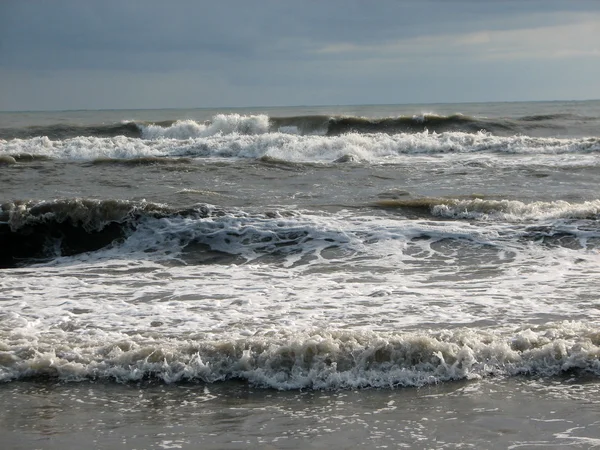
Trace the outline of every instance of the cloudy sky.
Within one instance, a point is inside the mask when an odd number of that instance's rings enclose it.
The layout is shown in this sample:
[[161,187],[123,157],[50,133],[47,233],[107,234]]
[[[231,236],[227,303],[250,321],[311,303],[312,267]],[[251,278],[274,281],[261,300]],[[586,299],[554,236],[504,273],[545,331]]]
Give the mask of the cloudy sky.
[[563,0],[467,0],[461,1],[335,0],[0,0],[0,110],[151,108],[418,103],[582,99],[600,99],[600,0]]

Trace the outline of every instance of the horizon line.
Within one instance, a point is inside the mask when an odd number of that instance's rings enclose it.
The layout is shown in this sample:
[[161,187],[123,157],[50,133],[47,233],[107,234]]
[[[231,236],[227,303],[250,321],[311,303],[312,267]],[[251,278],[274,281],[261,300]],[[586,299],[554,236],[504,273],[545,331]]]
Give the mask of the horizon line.
[[282,105],[268,106],[264,105],[242,106],[213,106],[191,107],[168,107],[162,108],[158,107],[142,108],[99,108],[85,109],[81,108],[71,109],[34,109],[12,110],[0,110],[0,113],[12,113],[75,112],[127,111],[194,110],[244,109],[265,109],[288,108],[309,108],[313,107],[317,108],[336,107],[381,106],[386,106],[453,105],[492,104],[523,103],[552,103],[587,102],[600,101],[600,99],[593,98],[576,100],[575,99],[563,100],[554,99],[552,100],[517,100],[495,101],[478,101],[456,102],[422,102],[394,103],[366,103],[362,104],[358,103],[340,104],[318,104],[296,105]]

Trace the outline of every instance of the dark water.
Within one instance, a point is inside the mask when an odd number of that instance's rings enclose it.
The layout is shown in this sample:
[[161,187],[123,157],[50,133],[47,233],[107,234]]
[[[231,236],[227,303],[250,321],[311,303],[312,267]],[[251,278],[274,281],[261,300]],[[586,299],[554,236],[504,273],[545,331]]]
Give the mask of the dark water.
[[83,439],[100,448],[260,448],[409,446],[419,448],[568,446],[586,448],[597,445],[596,423],[599,332],[600,164],[600,102],[571,102],[246,109],[0,113],[0,395],[6,408],[1,422],[12,448],[76,448]]

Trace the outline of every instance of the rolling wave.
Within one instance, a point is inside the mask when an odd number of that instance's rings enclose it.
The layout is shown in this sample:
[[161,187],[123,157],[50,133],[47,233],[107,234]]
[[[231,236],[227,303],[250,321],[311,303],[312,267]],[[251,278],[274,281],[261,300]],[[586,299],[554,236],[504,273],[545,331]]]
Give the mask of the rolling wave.
[[108,251],[107,257],[126,257],[131,254],[167,259],[178,258],[185,262],[200,263],[208,258],[212,263],[219,256],[231,263],[231,256],[240,255],[246,260],[266,255],[280,255],[284,260],[288,255],[305,254],[349,241],[343,232],[327,230],[301,217],[288,219],[296,213],[272,211],[251,215],[239,210],[228,211],[208,205],[196,205],[187,209],[175,209],[161,204],[115,200],[103,200],[75,198],[40,202],[35,201],[8,203],[0,206],[0,246],[3,250],[0,256],[0,268],[9,268],[102,250]]
[[524,203],[519,201],[470,199],[390,199],[377,202],[377,206],[402,210],[400,218],[382,218],[382,223],[376,227],[370,222],[364,223],[359,217],[350,224],[343,216],[282,210],[250,213],[237,209],[228,210],[210,205],[198,204],[186,209],[177,209],[161,204],[115,200],[101,200],[76,198],[38,202],[33,201],[8,203],[0,206],[0,268],[16,267],[94,252],[97,259],[118,259],[132,257],[162,261],[173,260],[186,264],[227,263],[257,260],[289,267],[300,264],[311,264],[315,261],[361,254],[369,255],[371,246],[399,240],[407,247],[422,247],[435,252],[430,245],[444,241],[455,241],[466,247],[492,246],[501,249],[519,242],[536,242],[544,245],[593,249],[600,245],[600,200],[576,204],[562,201]]
[[80,136],[106,138],[118,136],[123,136],[135,138],[141,137],[141,130],[137,124],[133,122],[121,122],[117,123],[92,125],[62,124],[58,124],[43,126],[34,126],[19,128],[0,128],[0,139],[27,139],[44,136],[52,140],[62,140]]
[[408,199],[384,199],[377,201],[376,205],[386,208],[393,208],[423,211],[437,217],[456,219],[479,220],[502,222],[536,221],[557,219],[590,220],[598,220],[600,216],[600,200],[596,200],[579,203],[572,203],[564,201],[542,202],[536,202],[526,203],[515,200],[466,199],[428,198],[410,198]]
[[426,130],[433,132],[459,131],[469,133],[475,133],[483,130],[497,134],[515,134],[517,128],[513,122],[505,119],[480,119],[459,114],[444,116],[433,114],[423,114],[410,117],[392,117],[376,119],[357,117],[343,117],[330,119],[326,135],[338,135],[348,133],[386,133],[390,134],[401,133],[418,133]]
[[0,257],[0,268],[15,267],[35,260],[74,255],[99,250],[123,239],[132,231],[143,218],[152,217],[156,218],[165,217],[176,213],[181,215],[190,214],[200,215],[208,214],[206,209],[199,208],[192,211],[174,211],[163,205],[151,203],[109,200],[81,199],[77,198],[42,202],[35,201],[7,203],[0,205],[0,246],[2,250]]

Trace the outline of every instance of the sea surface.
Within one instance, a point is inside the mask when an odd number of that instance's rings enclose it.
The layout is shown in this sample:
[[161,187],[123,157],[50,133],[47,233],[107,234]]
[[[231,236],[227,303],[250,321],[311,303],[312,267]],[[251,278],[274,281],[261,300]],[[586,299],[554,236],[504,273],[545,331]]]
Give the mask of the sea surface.
[[0,430],[3,448],[20,449],[121,448],[550,448],[600,448],[600,101],[218,109],[31,112],[0,112]]

